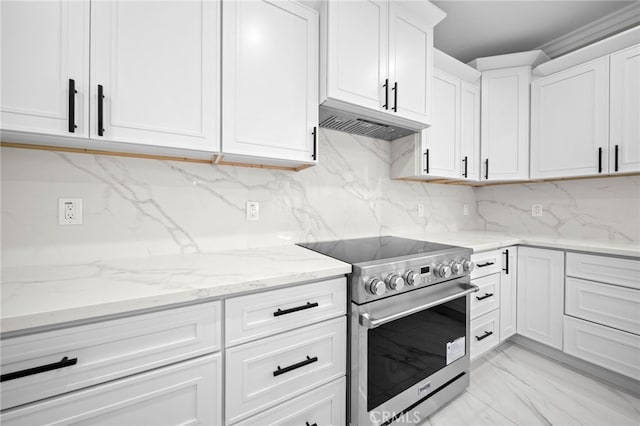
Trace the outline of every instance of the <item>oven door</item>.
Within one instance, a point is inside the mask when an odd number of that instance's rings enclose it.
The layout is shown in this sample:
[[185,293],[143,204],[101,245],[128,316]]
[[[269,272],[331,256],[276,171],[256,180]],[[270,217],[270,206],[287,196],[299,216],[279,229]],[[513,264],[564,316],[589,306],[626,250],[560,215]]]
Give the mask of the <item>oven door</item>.
[[405,410],[456,378],[468,372],[470,361],[469,353],[470,303],[467,295],[478,289],[469,282],[469,276],[405,293],[362,305],[351,304],[352,347],[351,357],[351,422],[358,425],[381,424],[393,416],[402,414]]

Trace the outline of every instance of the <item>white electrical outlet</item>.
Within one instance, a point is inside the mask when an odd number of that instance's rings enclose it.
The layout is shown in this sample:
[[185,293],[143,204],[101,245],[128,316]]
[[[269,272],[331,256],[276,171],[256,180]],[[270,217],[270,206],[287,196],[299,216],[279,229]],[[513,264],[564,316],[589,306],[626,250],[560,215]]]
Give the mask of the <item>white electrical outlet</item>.
[[464,216],[468,216],[469,214],[469,204],[464,204],[463,207],[463,214]]
[[82,198],[58,198],[58,225],[79,225],[83,223],[83,217]]
[[422,204],[418,204],[417,209],[418,217],[424,217],[425,213],[424,209],[424,205]]
[[246,220],[249,221],[258,221],[259,219],[259,202],[249,201],[246,204]]
[[541,204],[532,204],[531,207],[531,215],[534,217],[539,217],[543,215],[543,205]]

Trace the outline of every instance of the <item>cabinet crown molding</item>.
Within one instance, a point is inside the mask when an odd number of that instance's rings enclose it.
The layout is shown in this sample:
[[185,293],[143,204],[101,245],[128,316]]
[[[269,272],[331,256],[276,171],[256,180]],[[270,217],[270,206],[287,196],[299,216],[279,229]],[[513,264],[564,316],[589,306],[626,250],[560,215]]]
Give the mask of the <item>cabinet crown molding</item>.
[[433,53],[434,67],[449,74],[453,75],[461,79],[470,83],[475,83],[480,79],[481,73],[475,69],[465,64],[443,52],[434,48]]
[[535,67],[549,60],[549,57],[541,50],[534,50],[530,51],[479,58],[475,59],[467,64],[479,71],[486,71],[490,70],[508,68],[526,66]]

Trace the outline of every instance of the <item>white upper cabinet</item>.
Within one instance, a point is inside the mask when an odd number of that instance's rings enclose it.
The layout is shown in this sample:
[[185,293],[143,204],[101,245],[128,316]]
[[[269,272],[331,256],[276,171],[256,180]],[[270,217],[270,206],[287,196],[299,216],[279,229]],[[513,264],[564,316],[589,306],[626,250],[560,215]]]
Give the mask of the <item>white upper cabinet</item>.
[[218,150],[218,107],[217,103],[219,79],[219,3],[203,0],[197,1],[138,2],[118,1],[92,1],[91,22],[91,138],[214,152]]
[[326,10],[323,18],[322,53],[320,99],[324,105],[334,108],[344,108],[346,104],[353,110],[365,111],[373,117],[383,120],[392,117],[401,118],[400,123],[415,129],[425,128],[429,123],[432,64],[433,26],[445,17],[444,13],[427,1],[409,2],[398,2],[386,0],[350,0],[346,1],[329,1],[322,3]]
[[38,2],[10,0],[1,2],[1,52],[0,67],[2,94],[0,104],[0,121],[2,130],[8,130],[78,137],[88,137],[89,41],[89,1],[42,1]]
[[222,77],[223,81],[222,102],[222,150],[225,161],[236,161],[235,155],[307,163],[312,163],[316,161],[318,114],[319,18],[317,12],[293,1],[277,1],[246,0],[223,2],[223,48]]
[[610,118],[610,133],[609,172],[614,173],[640,172],[640,45],[636,45],[611,55]]
[[480,88],[478,83],[471,83],[463,80],[461,81],[460,116],[460,163],[461,171],[460,176],[465,180],[476,181],[480,180]]
[[529,176],[529,100],[530,66],[521,66],[502,69],[489,70],[482,73],[481,122],[481,180],[493,181],[527,180]]
[[[609,57],[604,57],[534,81],[531,86],[532,101],[531,108],[531,179],[595,175],[608,172],[608,139],[609,95]],[[638,153],[636,131],[636,147],[630,148]]]

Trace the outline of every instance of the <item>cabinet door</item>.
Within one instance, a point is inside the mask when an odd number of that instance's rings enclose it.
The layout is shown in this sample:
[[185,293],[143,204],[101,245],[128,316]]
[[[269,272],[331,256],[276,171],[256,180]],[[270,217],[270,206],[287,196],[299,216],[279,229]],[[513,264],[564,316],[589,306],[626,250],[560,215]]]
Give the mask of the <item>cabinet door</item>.
[[529,93],[530,67],[516,67],[512,68],[487,71],[482,73],[481,124],[481,151],[482,159],[481,180],[499,181],[528,179],[529,175]]
[[502,251],[503,255],[503,266],[500,277],[500,341],[503,341],[516,333],[517,281],[517,247],[511,246]]
[[461,170],[460,176],[467,180],[478,181],[480,177],[479,167],[480,159],[480,92],[479,85],[463,81],[461,82],[460,117],[460,156],[461,160],[460,164]]
[[[74,137],[86,137],[88,132],[89,44],[89,2],[83,1],[1,1],[1,53],[0,68],[2,95],[0,102],[0,121],[2,130],[13,130]],[[75,84],[75,93],[71,94],[70,78]]]
[[[384,109],[386,89],[391,97],[390,88],[383,87],[388,74],[388,0],[354,0],[352,1],[327,1],[328,13],[328,38],[327,42],[328,58],[327,97],[377,110]],[[388,104],[387,109],[391,108]]]
[[429,176],[456,178],[460,177],[460,158],[459,154],[460,140],[460,79],[435,69],[433,81],[433,103],[435,107],[432,116],[432,125],[427,131],[427,147],[425,168]]
[[559,251],[522,247],[518,249],[517,294],[517,333],[562,351],[564,295],[564,252]]
[[609,95],[609,58],[605,57],[534,81],[531,87],[532,96],[531,163],[531,178],[549,178],[607,174]]
[[640,117],[640,44],[611,55],[610,139],[610,151],[609,172],[614,173],[618,172],[623,173],[640,171],[640,121],[637,117]]
[[[219,31],[219,3],[207,1],[171,1],[159,2],[139,1],[104,1],[92,2],[91,19],[91,138],[122,142],[209,151],[218,151],[218,139]],[[100,101],[103,105],[102,127],[100,125]],[[100,85],[104,98],[98,99]]]
[[308,162],[314,161],[314,130],[318,124],[318,51],[319,25],[317,12],[292,1],[249,0],[225,2],[223,6],[223,104],[222,153]]
[[389,101],[397,115],[426,124],[429,122],[430,104],[431,99],[428,95],[430,91],[429,84],[431,80],[433,67],[432,62],[433,29],[428,20],[423,19],[419,9],[422,4],[416,3],[390,1],[389,6],[389,79],[391,86],[390,97]]
[[65,394],[2,412],[0,418],[2,425],[79,425],[184,425],[189,424],[218,425],[222,424],[221,407],[222,394],[221,383],[221,355],[218,353],[175,364],[100,385]]

